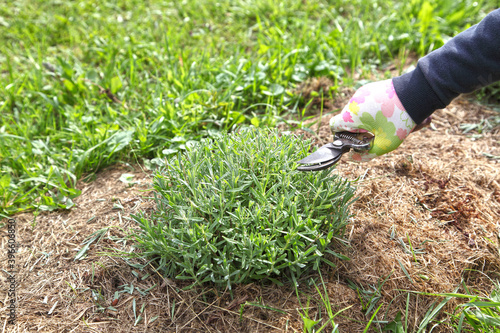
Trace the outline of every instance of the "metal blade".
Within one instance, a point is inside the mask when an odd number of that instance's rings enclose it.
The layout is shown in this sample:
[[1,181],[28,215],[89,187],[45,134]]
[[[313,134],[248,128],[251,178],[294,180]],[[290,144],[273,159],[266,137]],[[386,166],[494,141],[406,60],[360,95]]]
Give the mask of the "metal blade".
[[322,164],[330,161],[339,159],[342,154],[342,150],[335,147],[332,143],[328,143],[320,148],[312,154],[299,161],[296,163],[305,164]]
[[297,169],[300,171],[318,171],[330,168],[332,166],[336,163],[337,163],[339,158],[335,159],[332,159],[331,161],[321,164],[312,164],[299,166]]

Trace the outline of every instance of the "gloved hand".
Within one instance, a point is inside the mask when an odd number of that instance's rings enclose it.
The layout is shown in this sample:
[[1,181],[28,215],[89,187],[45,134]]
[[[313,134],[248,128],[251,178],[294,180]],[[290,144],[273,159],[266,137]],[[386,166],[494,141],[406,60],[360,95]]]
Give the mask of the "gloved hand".
[[[389,152],[397,148],[416,126],[416,124],[411,118],[405,110],[396,93],[393,86],[392,80],[386,80],[367,84],[358,89],[339,115],[337,115],[330,120],[330,127],[333,132],[349,131],[350,132],[369,132],[375,135],[373,146],[369,151],[362,153],[351,151],[350,155],[350,159],[356,161],[368,161],[376,157]],[[430,119],[423,122],[430,123]]]

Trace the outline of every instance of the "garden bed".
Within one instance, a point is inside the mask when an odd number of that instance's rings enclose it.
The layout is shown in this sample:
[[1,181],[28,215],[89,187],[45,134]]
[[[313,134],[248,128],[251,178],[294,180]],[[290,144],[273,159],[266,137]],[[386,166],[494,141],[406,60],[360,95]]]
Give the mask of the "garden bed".
[[[336,260],[337,268],[323,267],[322,274],[334,312],[350,307],[335,319],[341,332],[361,332],[373,313],[365,314],[370,300],[381,306],[377,320],[393,320],[398,311],[405,312],[408,291],[435,293],[462,291],[465,285],[477,294],[488,294],[499,269],[500,170],[497,158],[500,154],[498,127],[481,134],[473,131],[464,134],[460,124],[475,124],[494,115],[488,108],[457,99],[449,108],[435,113],[432,127],[412,134],[398,150],[368,163],[358,164],[342,161],[334,172],[353,180],[362,178],[355,195],[360,198],[350,207],[354,216],[348,229],[349,247],[337,245],[336,250],[352,259],[348,261]],[[181,290],[189,284],[160,277],[151,265],[142,270],[133,265],[139,262],[100,254],[117,250],[134,251],[133,242],[123,238],[129,228],[138,228],[128,216],[139,211],[155,209],[150,197],[151,172],[138,165],[117,165],[102,172],[91,183],[79,182],[82,194],[74,200],[76,207],[69,211],[42,212],[36,217],[30,212],[16,215],[19,249],[15,259],[20,268],[17,275],[18,315],[16,331],[73,332],[157,331],[168,332],[250,332],[277,331],[302,332],[304,322],[299,313],[308,308],[308,316],[314,319],[320,309],[326,318],[317,290],[305,278],[299,286],[299,298],[291,285],[252,284],[235,286],[233,293],[219,292],[209,285],[191,290]],[[409,294],[409,325],[416,327],[435,297]],[[328,121],[331,116],[322,116],[320,128],[312,126],[317,144],[330,141]],[[91,243],[81,259],[74,260],[88,236],[104,228],[102,236]],[[119,180],[123,174],[134,175],[131,185]],[[445,309],[451,312],[457,303],[451,300]],[[319,286],[319,274],[310,276]],[[5,290],[1,290],[0,299],[6,299]],[[335,101],[329,105],[342,105],[343,101]],[[298,134],[312,135],[299,129]],[[439,331],[448,330],[443,324]]]

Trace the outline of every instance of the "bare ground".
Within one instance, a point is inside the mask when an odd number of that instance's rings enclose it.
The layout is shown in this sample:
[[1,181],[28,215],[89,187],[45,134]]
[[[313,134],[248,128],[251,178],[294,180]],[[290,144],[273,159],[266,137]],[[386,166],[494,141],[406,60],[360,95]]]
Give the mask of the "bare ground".
[[[373,313],[366,315],[366,306],[374,292],[382,305],[377,320],[392,320],[398,311],[405,311],[408,291],[435,293],[462,291],[465,285],[476,293],[488,294],[492,287],[490,279],[499,279],[500,170],[498,160],[488,157],[500,155],[498,127],[480,135],[475,132],[464,134],[458,125],[462,123],[477,123],[496,114],[486,107],[459,100],[449,107],[434,114],[433,127],[412,134],[398,150],[368,163],[358,164],[342,161],[334,172],[353,180],[361,177],[357,192],[358,199],[350,209],[354,215],[347,235],[349,247],[337,245],[337,250],[350,257],[349,261],[336,260],[337,268],[324,267],[322,275],[334,311],[349,308],[336,318],[342,332],[361,332]],[[5,287],[0,290],[2,332],[282,332],[303,332],[303,323],[299,311],[308,308],[310,318],[319,318],[320,296],[305,278],[299,287],[299,298],[293,287],[258,284],[237,286],[232,295],[207,287],[184,291],[185,283],[162,278],[151,265],[143,269],[135,265],[145,263],[103,253],[134,252],[134,242],[125,237],[130,228],[136,228],[129,214],[155,209],[150,197],[151,172],[138,166],[119,165],[102,171],[92,183],[78,182],[83,194],[75,199],[76,207],[69,211],[42,212],[36,218],[32,212],[15,215],[19,248],[16,256],[17,272],[17,325],[9,326],[6,321],[8,298]],[[417,327],[429,305],[439,298],[414,294],[409,297],[409,324]],[[324,115],[319,129],[312,125],[316,142],[326,143],[331,139],[327,124],[331,115]],[[74,260],[87,238],[104,227],[102,238],[92,242],[83,258]],[[132,187],[118,180],[123,173],[135,174]],[[338,108],[346,101],[344,97],[325,105],[327,110]],[[2,250],[6,248],[6,226],[1,229]],[[2,251],[0,258],[3,266],[6,262],[6,251]],[[452,311],[457,302],[451,302],[445,310]],[[434,331],[447,332],[448,328],[442,325]],[[316,272],[310,278],[319,283],[319,276]],[[297,133],[312,136],[309,132],[298,129]],[[319,117],[307,121],[319,123]],[[243,305],[247,302],[263,306]]]

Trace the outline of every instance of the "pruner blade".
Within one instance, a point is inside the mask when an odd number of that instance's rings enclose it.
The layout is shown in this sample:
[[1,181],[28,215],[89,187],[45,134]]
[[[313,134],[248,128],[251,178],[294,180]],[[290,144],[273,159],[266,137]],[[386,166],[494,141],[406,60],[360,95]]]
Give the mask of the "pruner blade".
[[347,152],[351,149],[358,151],[365,151],[370,149],[373,141],[374,136],[369,133],[336,132],[334,136],[334,141],[323,146],[312,154],[297,162],[302,165],[298,167],[298,171],[320,171],[329,168],[338,162],[343,154]]

